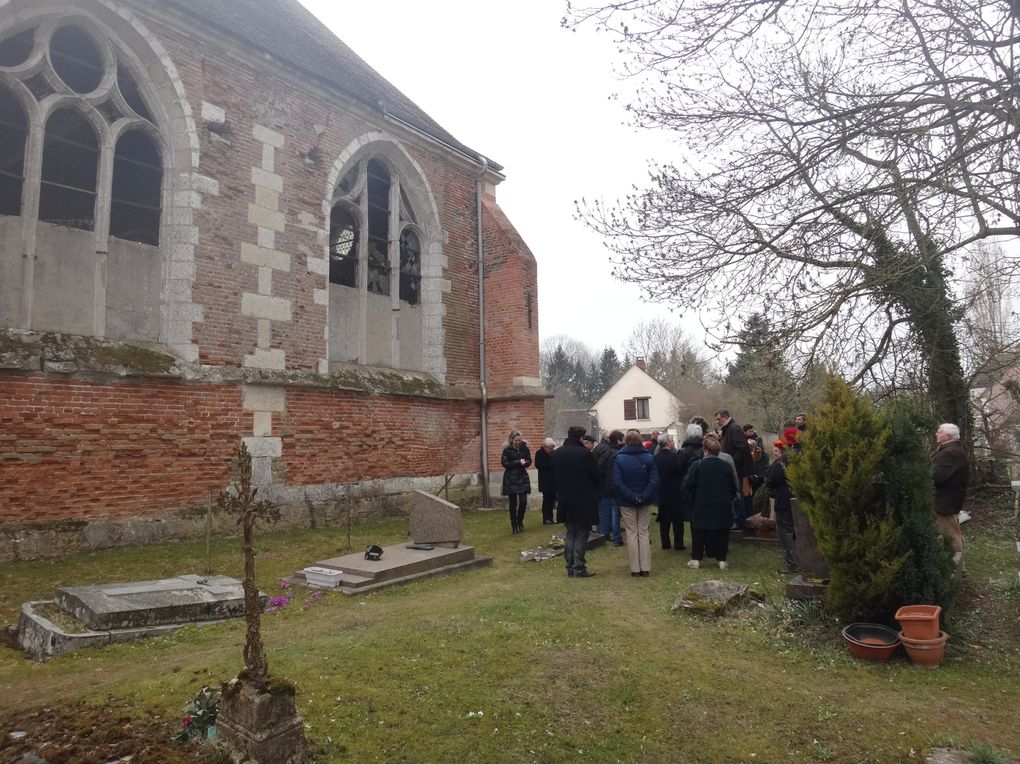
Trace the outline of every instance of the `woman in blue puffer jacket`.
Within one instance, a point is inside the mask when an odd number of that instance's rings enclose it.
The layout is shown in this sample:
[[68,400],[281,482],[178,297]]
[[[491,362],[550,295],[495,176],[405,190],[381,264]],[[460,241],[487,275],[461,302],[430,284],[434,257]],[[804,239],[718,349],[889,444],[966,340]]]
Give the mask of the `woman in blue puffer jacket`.
[[651,455],[642,445],[641,436],[639,430],[631,429],[625,435],[624,446],[616,455],[613,468],[613,483],[620,508],[622,522],[626,531],[629,564],[632,576],[650,576],[650,551],[649,530],[651,507],[657,496],[659,477]]

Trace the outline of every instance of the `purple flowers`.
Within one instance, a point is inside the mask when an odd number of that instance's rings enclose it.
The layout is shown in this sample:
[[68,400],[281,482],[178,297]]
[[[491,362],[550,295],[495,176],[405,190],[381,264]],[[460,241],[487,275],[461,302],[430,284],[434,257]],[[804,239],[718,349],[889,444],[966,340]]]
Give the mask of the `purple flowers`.
[[268,613],[275,612],[282,609],[288,605],[291,599],[286,595],[283,595],[278,597],[269,597],[267,601],[267,605],[264,612]]

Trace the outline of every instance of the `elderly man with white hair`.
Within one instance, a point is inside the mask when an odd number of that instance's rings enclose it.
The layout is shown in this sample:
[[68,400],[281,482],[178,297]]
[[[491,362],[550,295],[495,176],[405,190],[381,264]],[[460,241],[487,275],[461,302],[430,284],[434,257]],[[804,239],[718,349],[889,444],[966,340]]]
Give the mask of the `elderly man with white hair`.
[[542,509],[543,525],[556,524],[553,515],[557,491],[552,462],[552,453],[555,449],[555,441],[548,437],[544,439],[542,447],[536,453],[534,462],[538,475],[538,487],[542,495]]
[[962,561],[962,535],[959,519],[959,513],[962,509],[965,497],[969,475],[969,461],[960,439],[960,432],[957,424],[943,423],[938,428],[936,435],[937,447],[933,456],[933,478],[935,494],[936,528],[951,542],[954,552],[954,561],[959,565]]

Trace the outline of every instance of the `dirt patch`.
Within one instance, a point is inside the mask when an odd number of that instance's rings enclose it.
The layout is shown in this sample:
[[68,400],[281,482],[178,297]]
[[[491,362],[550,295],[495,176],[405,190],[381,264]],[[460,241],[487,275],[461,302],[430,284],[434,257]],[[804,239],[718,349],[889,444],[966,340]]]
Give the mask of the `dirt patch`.
[[17,761],[28,753],[53,764],[97,764],[118,761],[130,761],[134,764],[186,764],[190,762],[221,762],[226,760],[218,750],[209,745],[176,742],[169,739],[179,730],[180,720],[165,718],[155,713],[131,714],[125,706],[111,700],[106,706],[91,706],[81,702],[58,708],[45,707],[16,713],[0,720],[0,761]]

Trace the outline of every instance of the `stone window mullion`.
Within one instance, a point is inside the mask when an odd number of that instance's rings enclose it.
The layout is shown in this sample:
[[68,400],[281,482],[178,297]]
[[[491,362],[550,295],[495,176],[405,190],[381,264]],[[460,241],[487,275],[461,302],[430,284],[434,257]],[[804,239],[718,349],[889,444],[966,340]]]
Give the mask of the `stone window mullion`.
[[115,143],[108,130],[103,130],[100,135],[100,151],[95,208],[95,264],[93,325],[94,337],[105,338],[106,330],[108,261],[113,168],[115,153]]
[[388,252],[387,252],[390,271],[390,290],[391,308],[390,323],[391,355],[393,366],[400,369],[400,356],[398,322],[400,307],[400,258],[399,243],[400,221],[400,184],[399,175],[395,172],[391,174],[392,180],[389,191]]
[[[359,227],[358,256],[359,344],[359,358],[363,360],[368,358],[367,324],[368,299],[369,243],[369,217],[367,184],[364,184],[357,200],[363,224]],[[367,160],[362,160],[359,164],[359,177],[363,178],[367,177]]]
[[34,305],[35,264],[38,236],[37,232],[40,202],[42,161],[44,146],[45,124],[40,106],[36,103],[29,111],[29,130],[26,143],[22,204],[22,216],[24,251],[22,327],[31,330]]

